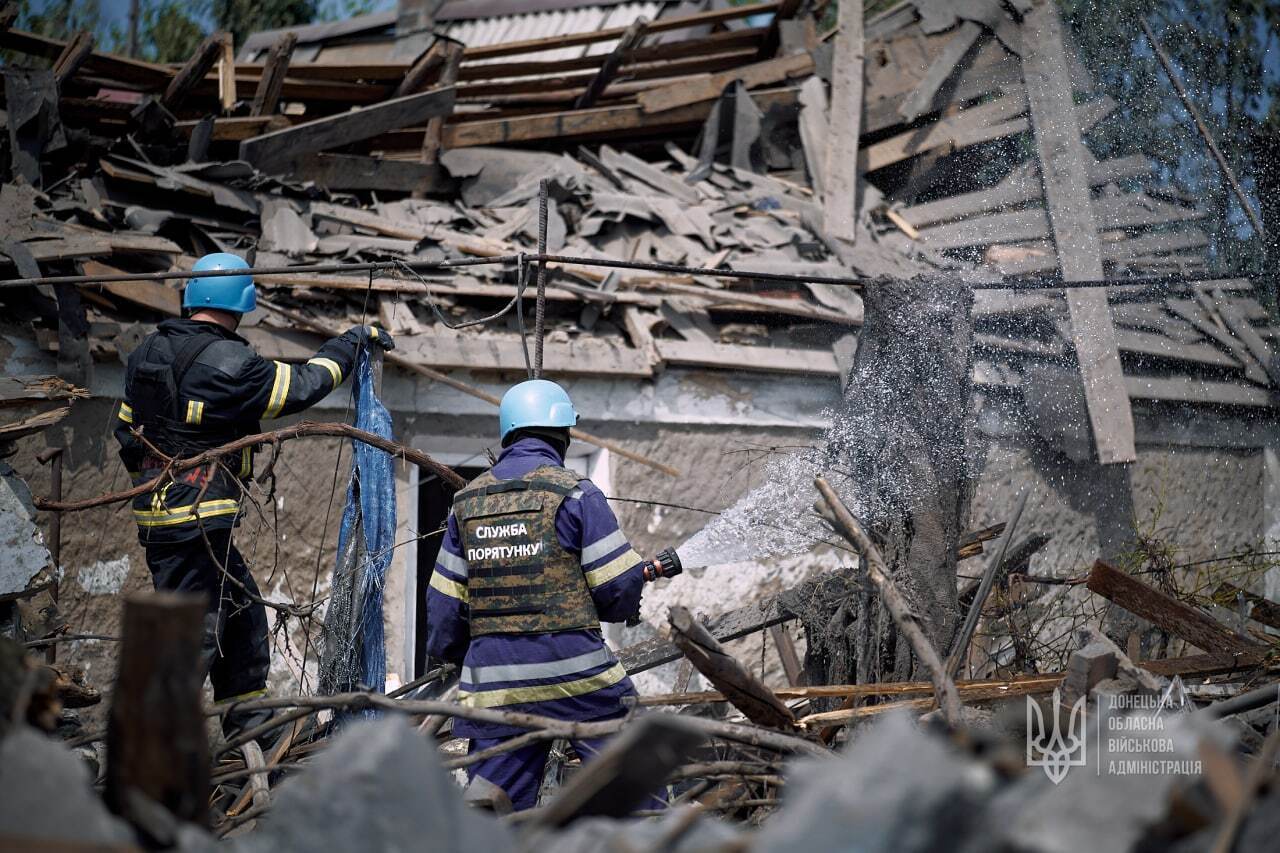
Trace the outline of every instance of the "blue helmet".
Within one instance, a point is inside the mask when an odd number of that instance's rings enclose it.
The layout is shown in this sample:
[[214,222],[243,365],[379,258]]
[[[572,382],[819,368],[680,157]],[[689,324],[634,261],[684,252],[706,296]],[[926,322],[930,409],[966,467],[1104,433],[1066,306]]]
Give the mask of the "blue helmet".
[[[191,278],[188,282],[184,291],[183,307],[189,309],[213,308],[243,314],[254,310],[256,303],[256,291],[251,274]],[[201,257],[192,268],[194,272],[221,270],[250,270],[249,264],[241,257],[228,253],[213,253]]]
[[500,407],[500,437],[504,440],[511,431],[527,427],[541,427],[564,428],[576,426],[578,415],[566,391],[556,383],[546,380],[536,379],[519,383],[508,390],[502,399]]

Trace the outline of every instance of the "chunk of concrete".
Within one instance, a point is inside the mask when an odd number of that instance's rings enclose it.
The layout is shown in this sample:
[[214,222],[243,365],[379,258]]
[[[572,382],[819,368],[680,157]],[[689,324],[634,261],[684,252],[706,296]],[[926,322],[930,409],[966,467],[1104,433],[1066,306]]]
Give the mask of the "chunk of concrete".
[[856,850],[860,853],[904,853],[954,849],[958,839],[968,836],[999,780],[991,768],[959,752],[942,736],[916,727],[907,715],[893,715],[861,732],[838,759],[803,762],[791,768],[783,806],[752,841],[751,851]]
[[1062,695],[1067,704],[1071,705],[1080,697],[1088,694],[1101,682],[1114,678],[1118,668],[1118,649],[1108,640],[1104,642],[1093,642],[1073,652],[1069,657],[1062,687]]
[[10,841],[31,839],[31,846],[68,847],[80,845],[134,843],[134,835],[126,823],[112,815],[93,788],[88,767],[73,753],[52,740],[27,727],[18,727],[0,742],[0,836]]
[[35,510],[28,486],[7,463],[0,462],[0,601],[26,594],[34,584],[38,586],[38,577],[42,571],[51,566],[51,558],[35,521]]
[[277,801],[253,833],[233,840],[226,846],[235,851],[321,850],[434,851],[494,851],[515,849],[515,837],[493,817],[466,808],[460,791],[443,768],[434,749],[400,717],[353,724],[305,770],[282,786]]

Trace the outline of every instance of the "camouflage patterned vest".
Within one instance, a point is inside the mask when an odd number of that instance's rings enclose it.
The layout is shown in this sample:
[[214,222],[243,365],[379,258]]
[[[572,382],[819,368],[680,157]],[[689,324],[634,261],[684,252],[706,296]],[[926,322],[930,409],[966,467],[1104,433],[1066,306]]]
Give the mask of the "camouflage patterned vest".
[[540,633],[599,627],[599,619],[578,558],[563,548],[556,535],[555,520],[562,501],[578,487],[579,476],[565,468],[544,465],[519,478],[502,481],[486,471],[455,496],[454,509],[468,571],[470,630],[473,636],[498,633]]

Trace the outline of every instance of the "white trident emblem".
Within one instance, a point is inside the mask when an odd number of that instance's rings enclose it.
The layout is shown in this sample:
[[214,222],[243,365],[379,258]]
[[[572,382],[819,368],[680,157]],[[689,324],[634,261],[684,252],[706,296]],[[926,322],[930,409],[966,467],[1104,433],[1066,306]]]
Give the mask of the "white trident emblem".
[[1052,697],[1053,731],[1048,737],[1041,708],[1031,697],[1027,698],[1026,760],[1028,766],[1038,766],[1043,768],[1048,778],[1056,785],[1063,779],[1071,766],[1084,766],[1086,762],[1086,730],[1084,716],[1086,697],[1082,695],[1072,706],[1067,727],[1069,736],[1064,738],[1059,726],[1061,703],[1060,690],[1055,688]]

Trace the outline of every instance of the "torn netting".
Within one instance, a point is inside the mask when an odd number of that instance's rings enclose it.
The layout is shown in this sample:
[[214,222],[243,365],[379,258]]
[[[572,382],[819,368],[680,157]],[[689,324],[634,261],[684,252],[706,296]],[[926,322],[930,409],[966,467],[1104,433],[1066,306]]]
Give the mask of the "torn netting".
[[[384,692],[386,671],[383,623],[383,583],[392,557],[396,524],[396,506],[393,458],[389,453],[353,440],[352,473],[339,533],[338,552],[326,615],[319,678],[320,694],[330,694],[355,690]],[[354,376],[355,427],[391,439],[391,417],[375,394],[372,365],[368,353],[361,351]]]

